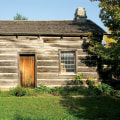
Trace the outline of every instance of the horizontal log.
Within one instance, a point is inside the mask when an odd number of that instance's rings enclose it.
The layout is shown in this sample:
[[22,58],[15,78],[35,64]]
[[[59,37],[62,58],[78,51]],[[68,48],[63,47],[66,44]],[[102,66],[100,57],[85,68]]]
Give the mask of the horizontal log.
[[86,49],[80,49],[78,50],[77,51],[77,55],[84,55],[88,56],[89,54],[88,55],[88,50]]
[[96,56],[92,56],[88,55],[90,56],[78,56],[78,60],[97,60],[97,57]]
[[59,72],[59,69],[57,68],[37,68],[37,72]]
[[31,52],[35,53],[37,50],[37,48],[23,48],[19,49],[19,53],[20,52],[26,53],[24,52],[28,53],[32,53]]
[[38,86],[39,84],[46,85],[69,85],[73,84],[73,81],[71,80],[66,81],[68,80],[65,81],[60,81],[62,80],[57,81],[53,81],[49,80],[42,81],[38,80],[37,83]]
[[79,60],[77,64],[78,66],[82,66],[95,67],[97,66],[97,61],[95,60]]
[[43,54],[44,52],[44,55],[58,55],[58,49],[57,51],[51,50],[37,50],[38,55],[39,54]]
[[11,69],[13,68],[0,68],[0,73],[17,73],[19,71],[15,68]]
[[12,87],[18,84],[18,81],[16,80],[10,80],[12,81],[8,80],[0,80],[0,87],[3,86],[8,86]]
[[79,40],[83,41],[84,40],[88,41],[89,40],[88,37],[86,37],[80,36],[82,37],[78,36],[80,37],[63,37],[63,40],[75,40],[73,41]]
[[3,48],[37,48],[35,47],[39,48],[44,45],[42,44],[38,44],[34,45],[31,43],[32,44],[27,43],[25,44],[15,44],[17,45],[11,44],[1,45],[0,47]]
[[5,56],[0,56],[0,60],[16,60],[17,58],[17,56],[7,56],[3,55]]
[[61,37],[47,37],[42,39],[45,41],[49,41],[47,40],[54,41],[60,40],[63,41],[61,40],[65,41],[63,40],[72,41],[78,41],[82,40],[80,41],[84,40],[88,40],[88,37],[62,37],[62,40]]
[[58,60],[58,56],[45,56],[37,55],[37,60]]
[[50,47],[54,48],[53,47],[60,49],[61,48],[72,48],[70,49],[75,48],[73,49],[77,48],[75,49],[80,48],[78,49],[82,48],[82,45],[80,44],[73,44],[75,45],[71,44],[67,44],[69,43],[63,44],[65,43],[61,44],[56,44],[58,43],[51,44],[45,43],[44,46],[44,48],[52,48]]
[[97,70],[97,68],[95,67],[79,67],[78,70],[78,72],[84,72],[82,73],[87,72],[96,72]]
[[0,54],[17,54],[17,51],[13,50],[5,50],[7,49],[1,50],[0,48]]
[[43,43],[63,43],[67,44],[68,42],[68,44],[72,43],[70,44],[74,43],[72,44],[77,43],[75,44],[79,43],[77,44],[83,44],[84,41],[79,39],[75,40],[74,39],[72,40],[61,39],[57,40],[48,39],[43,41],[45,42]]
[[30,45],[31,47],[31,45],[35,46],[33,45],[39,46],[39,43],[41,46],[42,42],[43,41],[35,40],[29,40],[23,39],[25,40],[21,40],[17,39],[19,40],[14,41],[16,40],[11,41],[7,41],[3,40],[5,41],[0,41],[0,46],[5,46],[14,45],[12,46],[21,45]]
[[18,36],[17,42],[18,41],[20,40],[21,41],[27,40],[32,41],[36,40],[35,41],[37,40],[38,42],[38,37],[36,36]]
[[84,73],[83,78],[84,79],[86,79],[90,77],[95,79],[99,79],[99,76],[97,72],[79,72],[76,74],[80,75],[78,74],[82,75],[80,74]]
[[57,77],[58,75],[58,73],[52,72],[37,72],[37,78],[39,79],[41,77],[48,77],[46,76],[50,77],[48,76],[53,77]]
[[16,36],[0,36],[0,40],[12,40],[16,39]]
[[57,73],[55,74],[49,74],[45,73],[47,74],[39,74],[37,75],[37,79],[67,79],[65,80],[70,79],[74,80],[75,76],[76,75],[58,75]]
[[0,74],[0,79],[18,79],[18,75],[16,74]]
[[0,60],[0,66],[17,66],[17,62],[15,61],[3,61],[1,62]]
[[51,62],[47,62],[43,61],[41,62],[37,62],[37,66],[58,66],[58,62],[53,62],[55,61]]
[[[45,73],[47,74],[43,73],[45,74],[37,74],[37,79],[47,79],[54,80],[52,79],[56,80],[60,80],[58,79],[65,80],[74,80],[74,79],[76,75],[66,75],[68,74],[64,75],[57,75],[57,72],[56,75],[52,75]],[[96,79],[100,78],[99,77],[98,73],[96,72],[78,72],[77,75],[84,73],[83,79],[87,79],[89,77]]]

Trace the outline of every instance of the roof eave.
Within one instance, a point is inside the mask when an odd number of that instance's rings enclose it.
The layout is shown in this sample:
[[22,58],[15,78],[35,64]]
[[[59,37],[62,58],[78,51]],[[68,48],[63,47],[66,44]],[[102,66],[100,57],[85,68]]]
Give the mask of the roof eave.
[[[93,32],[81,33],[16,33],[18,32],[14,33],[9,33],[5,32],[7,33],[0,33],[0,36],[58,36],[71,37],[77,37],[84,36],[82,37],[88,36]],[[99,36],[103,35],[105,33],[93,33]]]

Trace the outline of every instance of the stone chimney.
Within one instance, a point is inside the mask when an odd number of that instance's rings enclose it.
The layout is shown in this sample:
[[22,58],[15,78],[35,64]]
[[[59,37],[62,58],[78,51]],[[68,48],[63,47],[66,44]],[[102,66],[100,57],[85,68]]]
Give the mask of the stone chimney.
[[75,12],[75,19],[74,17],[75,22],[80,23],[85,22],[87,19],[85,8],[79,7],[81,8],[77,8]]

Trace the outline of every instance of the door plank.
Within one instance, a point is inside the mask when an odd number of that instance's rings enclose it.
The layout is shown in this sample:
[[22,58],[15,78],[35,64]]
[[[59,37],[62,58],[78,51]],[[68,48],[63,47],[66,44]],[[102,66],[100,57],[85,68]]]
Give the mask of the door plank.
[[34,70],[34,66],[35,68],[34,61],[34,56],[20,56],[20,68],[21,82],[22,86],[34,87],[35,83],[35,80],[34,73],[35,75]]

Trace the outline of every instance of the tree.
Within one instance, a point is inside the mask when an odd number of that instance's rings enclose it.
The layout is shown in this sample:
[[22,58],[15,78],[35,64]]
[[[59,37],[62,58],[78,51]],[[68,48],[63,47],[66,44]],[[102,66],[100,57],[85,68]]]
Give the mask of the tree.
[[15,17],[14,15],[14,20],[28,20],[28,18],[21,15],[22,14],[17,13]]
[[99,4],[100,9],[101,7],[100,16],[100,17],[105,26],[106,26],[108,27],[110,31],[112,31],[113,36],[115,36],[120,35],[120,0],[90,0],[93,1],[97,1],[101,2]]
[[[104,39],[106,43],[105,47],[106,45],[106,47],[110,47],[110,44],[113,43],[117,43],[117,41],[114,41],[116,40],[112,38],[107,35],[106,36],[105,34]],[[107,34],[111,34],[112,33],[109,29],[109,27],[107,33]]]
[[[91,37],[91,46],[93,47],[90,47],[90,51],[91,51],[104,61],[107,61],[105,62],[109,67],[110,65],[109,70],[110,73],[107,74],[113,74],[110,76],[116,76],[116,74],[119,74],[120,70],[120,0],[90,0],[93,1],[99,1],[99,7],[101,8],[100,13],[100,15],[99,15],[101,19],[105,26],[109,28],[110,31],[113,31],[107,36],[109,36],[108,38],[112,40],[114,40],[114,42],[110,42],[109,45],[109,47],[105,47],[103,44],[95,42],[95,38],[93,36],[89,36]],[[120,75],[119,76],[120,78]]]

